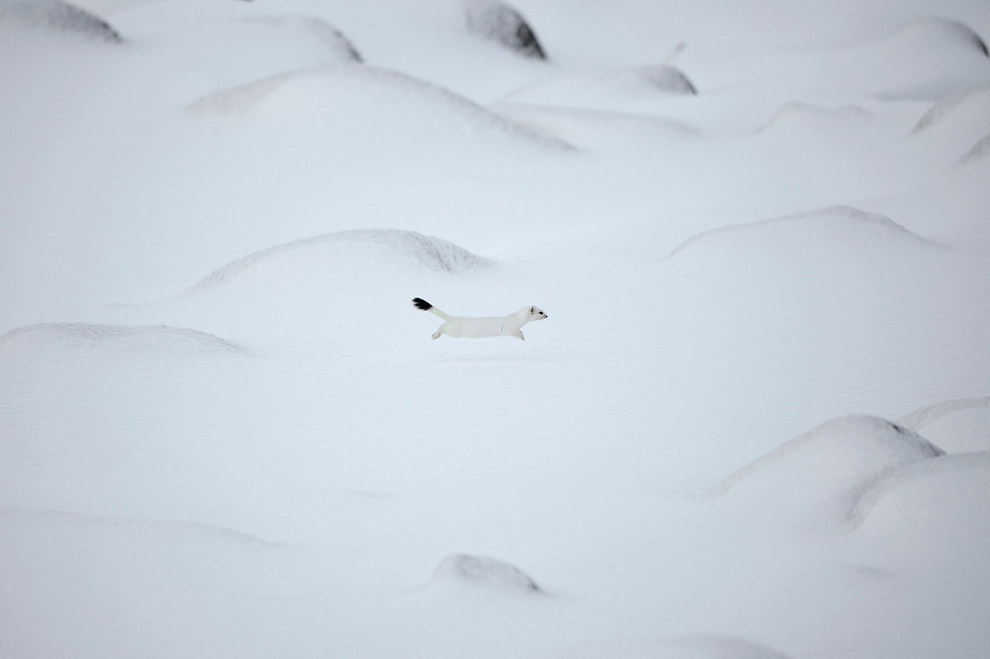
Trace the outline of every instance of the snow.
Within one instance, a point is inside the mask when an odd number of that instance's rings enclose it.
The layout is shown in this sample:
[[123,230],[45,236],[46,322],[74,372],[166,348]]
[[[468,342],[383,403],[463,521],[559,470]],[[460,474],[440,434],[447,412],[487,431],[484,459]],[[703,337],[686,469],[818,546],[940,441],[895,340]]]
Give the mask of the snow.
[[[960,158],[985,138],[990,11],[978,2],[705,3],[513,1],[549,57],[526,58],[470,31],[463,3],[446,0],[81,0],[77,5],[121,35],[117,43],[11,21],[0,27],[0,621],[3,657],[746,657],[983,657],[990,642],[987,499],[990,291],[987,157]],[[550,319],[526,330],[526,339],[430,340],[438,320],[408,303],[415,296],[459,316],[493,316],[537,304]]]

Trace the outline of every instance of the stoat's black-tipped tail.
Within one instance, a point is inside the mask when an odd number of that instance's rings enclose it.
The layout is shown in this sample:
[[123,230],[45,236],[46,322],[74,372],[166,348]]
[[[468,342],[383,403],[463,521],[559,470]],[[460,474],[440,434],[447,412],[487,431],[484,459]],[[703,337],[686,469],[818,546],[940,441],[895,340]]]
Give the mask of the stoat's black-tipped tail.
[[434,306],[421,298],[415,297],[412,301],[414,306],[422,310],[428,311]]

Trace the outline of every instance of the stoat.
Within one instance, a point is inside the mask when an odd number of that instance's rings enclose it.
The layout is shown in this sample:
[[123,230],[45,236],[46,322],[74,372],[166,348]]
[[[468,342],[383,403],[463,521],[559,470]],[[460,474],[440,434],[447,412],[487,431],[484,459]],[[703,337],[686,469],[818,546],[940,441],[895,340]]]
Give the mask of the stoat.
[[441,318],[444,322],[432,335],[432,339],[437,339],[444,334],[457,338],[481,338],[499,336],[511,336],[526,340],[521,330],[522,326],[531,321],[544,319],[548,317],[544,311],[535,306],[529,306],[509,315],[498,317],[462,317],[450,316],[419,297],[412,299],[413,304],[418,308],[432,313]]

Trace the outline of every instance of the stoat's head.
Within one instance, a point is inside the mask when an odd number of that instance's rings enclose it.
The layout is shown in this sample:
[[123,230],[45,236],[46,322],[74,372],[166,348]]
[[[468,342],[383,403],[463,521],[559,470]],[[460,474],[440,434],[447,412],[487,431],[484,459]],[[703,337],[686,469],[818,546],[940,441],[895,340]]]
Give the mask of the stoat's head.
[[528,307],[528,319],[529,321],[545,319],[549,317],[541,308],[534,306]]

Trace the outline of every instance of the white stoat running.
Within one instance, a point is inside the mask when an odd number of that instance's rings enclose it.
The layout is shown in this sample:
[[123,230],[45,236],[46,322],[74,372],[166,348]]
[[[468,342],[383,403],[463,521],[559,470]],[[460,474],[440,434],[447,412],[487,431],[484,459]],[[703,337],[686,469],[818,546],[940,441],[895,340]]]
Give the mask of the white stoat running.
[[525,341],[524,335],[521,330],[522,326],[531,321],[544,319],[548,317],[542,310],[534,306],[529,306],[509,315],[498,317],[452,317],[441,311],[428,302],[420,298],[415,298],[411,301],[418,308],[433,313],[445,321],[432,335],[432,339],[437,339],[443,334],[453,337],[480,338],[498,336],[513,336]]

